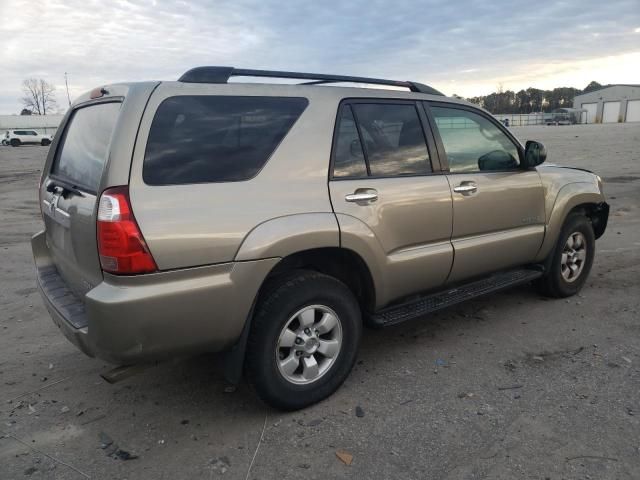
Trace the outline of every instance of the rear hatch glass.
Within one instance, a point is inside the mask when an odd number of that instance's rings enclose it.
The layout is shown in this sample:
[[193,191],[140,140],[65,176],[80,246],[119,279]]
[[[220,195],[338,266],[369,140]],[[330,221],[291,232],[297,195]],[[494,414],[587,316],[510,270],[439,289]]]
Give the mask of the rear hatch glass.
[[81,298],[102,279],[96,240],[96,196],[102,175],[109,153],[109,148],[121,106],[119,102],[96,104],[80,108],[73,113],[66,125],[49,174],[44,180],[41,191],[43,218],[45,222],[47,243],[53,260],[60,274],[72,290]]
[[107,156],[110,141],[121,104],[117,103],[103,103],[79,109],[74,113],[64,133],[61,146],[58,150],[52,171],[53,174],[73,183],[77,186],[89,191],[95,193],[98,187]]

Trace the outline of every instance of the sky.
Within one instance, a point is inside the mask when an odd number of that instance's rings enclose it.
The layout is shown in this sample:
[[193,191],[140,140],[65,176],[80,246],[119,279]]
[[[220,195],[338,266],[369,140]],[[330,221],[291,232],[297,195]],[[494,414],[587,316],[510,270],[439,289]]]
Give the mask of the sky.
[[67,108],[65,77],[67,71],[71,99],[97,86],[120,81],[175,80],[187,69],[201,65],[223,65],[259,69],[303,71],[411,80],[431,85],[448,95],[457,94],[466,97],[488,94],[499,88],[514,90],[530,87],[546,89],[563,86],[583,88],[592,80],[605,83],[640,83],[640,0],[568,0],[555,2],[510,0],[413,0],[285,1],[259,0],[207,1],[115,0],[0,0],[3,14],[0,23],[0,114],[20,113],[21,82],[28,77],[42,78],[55,85],[60,110]]

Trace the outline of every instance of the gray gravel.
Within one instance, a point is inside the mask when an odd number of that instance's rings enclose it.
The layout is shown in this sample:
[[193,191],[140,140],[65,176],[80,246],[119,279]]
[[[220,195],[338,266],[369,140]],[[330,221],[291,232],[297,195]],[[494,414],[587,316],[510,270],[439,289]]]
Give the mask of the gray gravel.
[[[111,368],[102,361],[85,357],[63,338],[49,319],[35,289],[28,237],[41,227],[35,187],[47,148],[42,147],[0,148],[0,478],[111,479],[244,478],[254,478],[525,479],[638,479],[640,470],[640,123],[513,129],[521,139],[539,139],[547,145],[549,161],[594,169],[603,177],[612,208],[608,231],[600,241],[592,274],[581,294],[568,300],[547,300],[527,287],[485,297],[414,322],[382,331],[367,331],[355,370],[342,388],[329,400],[300,412],[283,414],[262,406],[245,384],[226,394],[218,357],[213,355],[158,366],[115,385],[106,384],[98,374]],[[351,466],[338,459],[338,451],[353,455]],[[139,458],[127,460],[117,450]]]

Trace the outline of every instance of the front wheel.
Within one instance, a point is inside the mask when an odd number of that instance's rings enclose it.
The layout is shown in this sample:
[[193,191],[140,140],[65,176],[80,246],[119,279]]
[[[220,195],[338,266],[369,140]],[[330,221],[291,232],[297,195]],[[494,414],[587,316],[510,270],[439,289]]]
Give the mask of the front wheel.
[[259,300],[247,345],[246,369],[248,380],[262,400],[278,409],[293,410],[308,406],[329,396],[342,384],[350,372],[355,361],[362,331],[362,323],[359,305],[351,291],[337,279],[316,272],[298,271],[275,279],[266,285],[264,297]]
[[541,292],[549,296],[560,298],[571,296],[579,292],[584,285],[592,266],[595,252],[595,237],[591,223],[588,218],[580,214],[572,214],[566,220],[559,237],[558,242],[552,254],[549,269],[539,281]]
[[44,146],[46,146],[50,145],[51,141],[47,139],[42,139],[41,141],[41,145]]

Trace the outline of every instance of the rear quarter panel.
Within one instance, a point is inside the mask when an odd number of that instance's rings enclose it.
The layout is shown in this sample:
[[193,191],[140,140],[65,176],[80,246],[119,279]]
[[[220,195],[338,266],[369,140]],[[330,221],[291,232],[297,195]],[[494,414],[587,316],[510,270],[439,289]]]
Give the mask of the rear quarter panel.
[[[130,195],[134,213],[156,262],[161,270],[217,263],[234,260],[245,238],[254,228],[268,234],[270,226],[258,227],[263,223],[276,218],[312,213],[333,215],[327,188],[327,175],[337,100],[328,90],[312,89],[302,95],[299,88],[277,85],[225,84],[221,85],[191,84],[168,82],[160,85],[153,95],[145,112],[134,151],[130,181]],[[145,184],[142,175],[144,156],[150,128],[155,112],[162,101],[174,95],[214,95],[307,97],[309,104],[257,176],[246,181],[181,185],[151,186]],[[282,249],[269,250],[255,244],[247,244],[241,255],[242,259],[257,258],[284,253]],[[334,218],[332,226],[331,246],[337,245],[338,228]],[[291,226],[289,220],[279,224]]]

